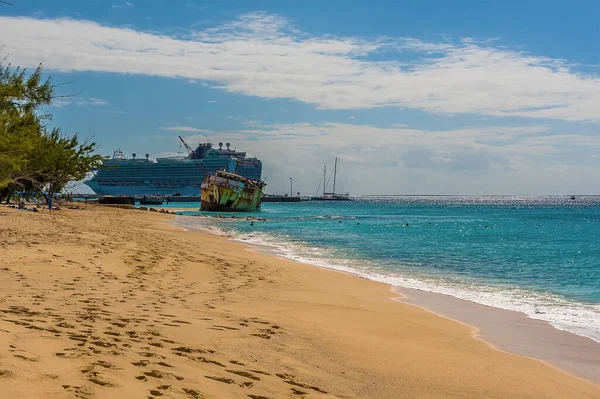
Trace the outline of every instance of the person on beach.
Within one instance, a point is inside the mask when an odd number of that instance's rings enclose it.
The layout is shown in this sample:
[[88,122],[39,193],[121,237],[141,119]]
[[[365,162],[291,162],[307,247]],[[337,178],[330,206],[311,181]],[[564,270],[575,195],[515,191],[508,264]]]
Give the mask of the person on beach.
[[50,212],[52,212],[52,208],[53,200],[51,195],[49,194],[46,196],[47,200],[47,205]]

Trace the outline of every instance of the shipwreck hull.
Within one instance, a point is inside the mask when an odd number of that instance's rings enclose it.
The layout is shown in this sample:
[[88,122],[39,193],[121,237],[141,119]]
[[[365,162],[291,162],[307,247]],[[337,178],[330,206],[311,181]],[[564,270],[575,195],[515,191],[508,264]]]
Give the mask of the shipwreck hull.
[[[224,175],[208,176],[203,183],[201,189],[201,210],[206,211],[229,212],[248,212],[256,210],[260,208],[262,192],[262,184],[256,185],[248,184],[248,181],[238,181],[232,178],[228,178]],[[234,175],[227,175],[230,177]]]

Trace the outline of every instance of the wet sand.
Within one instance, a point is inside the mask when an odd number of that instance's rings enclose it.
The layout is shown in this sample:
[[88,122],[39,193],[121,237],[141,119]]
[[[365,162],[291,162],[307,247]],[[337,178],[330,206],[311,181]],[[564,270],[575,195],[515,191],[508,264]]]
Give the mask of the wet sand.
[[401,302],[417,305],[441,315],[467,324],[474,327],[476,336],[488,342],[498,349],[542,360],[580,377],[600,383],[600,344],[592,339],[557,329],[545,321],[530,319],[525,314],[481,305],[446,295],[406,288],[395,287],[394,291],[399,293],[406,297],[396,299]]
[[53,215],[0,208],[0,282],[0,397],[31,398],[104,398],[127,397],[220,398],[481,398],[600,397],[600,385],[570,376],[535,359],[498,351],[472,336],[473,328],[413,306],[396,302],[388,286],[338,272],[308,266],[251,251],[247,246],[216,236],[182,231],[171,225],[172,215],[89,205],[80,210],[61,210]]

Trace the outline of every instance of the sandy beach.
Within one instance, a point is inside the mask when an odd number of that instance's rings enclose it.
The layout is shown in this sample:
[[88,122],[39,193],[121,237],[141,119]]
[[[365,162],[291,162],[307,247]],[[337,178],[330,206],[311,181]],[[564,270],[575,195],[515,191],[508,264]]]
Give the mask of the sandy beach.
[[247,246],[203,233],[187,232],[172,226],[173,215],[89,205],[82,208],[35,213],[0,207],[0,279],[0,397],[33,398],[283,398],[600,398],[600,386],[534,359],[501,351],[474,336],[474,328],[409,304],[391,300],[399,295],[383,284],[258,253]]

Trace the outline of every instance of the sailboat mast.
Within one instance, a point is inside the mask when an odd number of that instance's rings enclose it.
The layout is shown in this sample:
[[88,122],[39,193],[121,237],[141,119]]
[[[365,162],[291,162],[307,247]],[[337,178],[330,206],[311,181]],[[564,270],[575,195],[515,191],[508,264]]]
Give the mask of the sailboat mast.
[[323,183],[323,196],[325,196],[326,190],[326,165],[324,166]]
[[335,159],[334,169],[334,173],[333,190],[333,194],[335,195],[336,178],[337,170],[337,156]]

